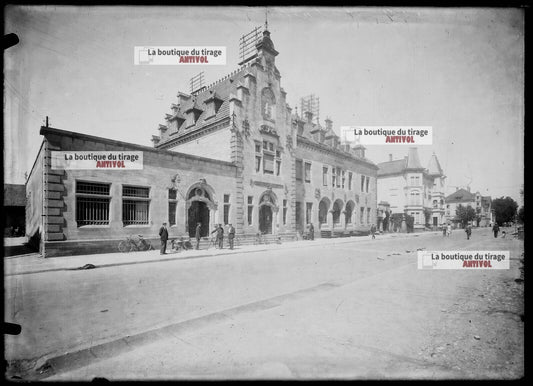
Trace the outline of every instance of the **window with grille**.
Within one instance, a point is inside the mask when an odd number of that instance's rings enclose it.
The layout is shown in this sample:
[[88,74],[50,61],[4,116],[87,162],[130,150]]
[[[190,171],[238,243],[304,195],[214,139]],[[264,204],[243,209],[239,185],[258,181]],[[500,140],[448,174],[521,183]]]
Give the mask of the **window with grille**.
[[312,222],[312,203],[307,202],[306,205],[306,223],[308,224]]
[[150,204],[149,193],[150,189],[148,187],[128,186],[123,186],[122,193],[123,210],[122,215],[123,226],[134,225],[149,225],[149,210]]
[[311,163],[307,163],[306,161],[305,166],[305,177],[304,175],[305,182],[310,183],[311,181]]
[[174,189],[169,189],[168,192],[168,209],[169,207],[168,214],[168,220],[169,226],[170,226],[176,225],[176,221],[177,199],[177,191]]
[[296,180],[298,181],[302,181],[303,169],[303,164],[302,160],[298,160],[298,158],[295,162]]
[[109,225],[110,195],[110,184],[76,181],[76,218],[77,226],[79,227],[91,225]]
[[247,215],[248,221],[248,225],[252,225],[253,215],[253,196],[249,196],[247,197],[248,207]]
[[274,156],[270,154],[264,154],[263,160],[263,172],[266,174],[273,174],[274,172]]
[[224,194],[224,208],[223,206],[224,214],[224,225],[225,225],[229,224],[229,220],[230,204],[230,195],[228,194]]

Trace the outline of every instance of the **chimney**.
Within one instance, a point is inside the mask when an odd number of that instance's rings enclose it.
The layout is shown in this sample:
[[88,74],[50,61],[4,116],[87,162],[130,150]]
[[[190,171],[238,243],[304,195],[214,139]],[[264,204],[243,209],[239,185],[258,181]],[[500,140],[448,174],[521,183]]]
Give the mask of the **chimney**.
[[306,111],[305,114],[304,114],[307,120],[307,123],[311,124],[312,122],[313,113],[309,111]]
[[460,190],[458,189],[460,188],[456,186],[456,191]]
[[389,154],[389,161],[393,161],[393,155],[391,154]]
[[365,157],[365,152],[366,148],[362,145],[358,145],[354,147],[354,151],[356,156],[363,158]]
[[325,119],[326,129],[327,130],[332,130],[332,123],[333,123],[331,119],[329,117]]

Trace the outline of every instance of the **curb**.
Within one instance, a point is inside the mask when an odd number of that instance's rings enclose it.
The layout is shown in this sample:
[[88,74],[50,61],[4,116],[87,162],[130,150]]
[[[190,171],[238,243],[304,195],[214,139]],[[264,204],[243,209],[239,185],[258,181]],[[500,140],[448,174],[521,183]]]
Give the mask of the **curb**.
[[[262,252],[269,251],[274,251],[278,249],[292,249],[299,248],[301,245],[290,245],[299,241],[294,241],[281,244],[271,244],[276,248],[250,249],[242,250],[238,249],[231,252],[226,252],[195,255],[191,255],[183,257],[175,257],[161,258],[149,260],[139,260],[102,264],[94,264],[94,268],[104,268],[128,265],[143,264],[160,262],[184,260],[217,256],[233,255],[237,254]],[[341,243],[342,244],[356,241],[360,242],[365,241],[375,242],[382,239],[397,238],[418,237],[422,235],[427,235],[440,234],[439,230],[421,233],[390,233],[379,235],[375,239],[371,239],[370,236],[352,237],[344,237],[309,240],[305,241],[306,244],[322,240],[328,240],[328,243],[323,243],[320,245],[328,244],[330,239],[335,244]],[[31,270],[6,274],[5,277],[50,272],[71,271],[82,270],[82,267],[61,267],[63,268],[54,267],[54,268],[35,270]],[[280,248],[275,246],[281,245]],[[62,258],[68,259],[67,256]]]

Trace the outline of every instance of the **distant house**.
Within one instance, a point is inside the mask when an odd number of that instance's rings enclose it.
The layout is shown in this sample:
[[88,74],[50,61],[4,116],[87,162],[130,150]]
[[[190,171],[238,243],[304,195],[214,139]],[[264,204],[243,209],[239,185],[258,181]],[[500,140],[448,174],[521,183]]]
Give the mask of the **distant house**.
[[13,236],[13,230],[19,229],[18,235],[23,236],[25,228],[25,216],[26,194],[25,185],[21,184],[5,184],[4,187],[4,236]]
[[453,193],[449,195],[445,198],[446,206],[446,221],[453,223],[459,223],[459,219],[456,218],[456,211],[459,205],[472,207],[476,213],[476,218],[473,223],[474,226],[489,226],[493,220],[493,215],[491,206],[492,201],[490,196],[481,196],[479,192],[471,193],[469,187],[466,189],[458,189]]
[[390,213],[405,213],[414,217],[414,227],[420,229],[427,225],[437,227],[445,223],[444,210],[444,185],[446,177],[435,154],[432,155],[427,168],[422,167],[416,147],[411,147],[407,155],[403,159],[393,160],[391,154],[389,161],[378,164],[378,202],[385,202],[390,204]]

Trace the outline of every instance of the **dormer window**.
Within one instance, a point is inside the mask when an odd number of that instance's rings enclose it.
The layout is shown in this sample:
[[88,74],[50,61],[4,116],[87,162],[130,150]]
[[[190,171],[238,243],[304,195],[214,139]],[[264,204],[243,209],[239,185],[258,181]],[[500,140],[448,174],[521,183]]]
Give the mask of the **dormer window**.
[[216,93],[217,92],[212,92],[211,96],[210,96],[203,102],[206,106],[206,119],[208,119],[216,115],[218,112],[223,103],[223,99],[220,98]]

